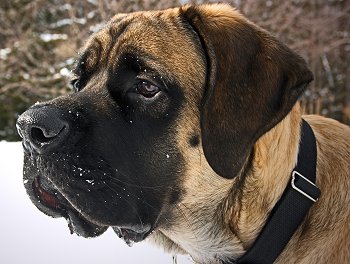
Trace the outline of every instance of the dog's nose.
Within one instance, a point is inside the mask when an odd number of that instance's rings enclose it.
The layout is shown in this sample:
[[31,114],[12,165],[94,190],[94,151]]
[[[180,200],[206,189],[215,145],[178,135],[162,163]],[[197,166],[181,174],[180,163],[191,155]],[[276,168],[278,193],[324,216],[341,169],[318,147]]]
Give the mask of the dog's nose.
[[23,140],[23,144],[26,149],[30,151],[35,151],[41,154],[51,150],[55,150],[67,137],[69,130],[69,125],[61,111],[59,109],[48,106],[37,107],[31,108],[20,115],[17,121],[16,126],[19,134]]

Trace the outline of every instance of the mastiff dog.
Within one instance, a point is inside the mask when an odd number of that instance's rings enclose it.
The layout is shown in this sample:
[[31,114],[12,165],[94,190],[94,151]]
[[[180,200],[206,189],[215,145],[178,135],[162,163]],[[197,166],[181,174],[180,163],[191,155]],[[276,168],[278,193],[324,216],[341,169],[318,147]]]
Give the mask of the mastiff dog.
[[166,10],[116,15],[98,32],[89,39],[79,56],[72,81],[74,92],[49,101],[35,104],[18,118],[17,127],[24,146],[24,185],[33,203],[48,216],[66,218],[71,232],[83,237],[99,236],[110,227],[128,244],[147,240],[160,246],[173,254],[189,254],[195,263],[207,264],[250,263],[350,263],[350,128],[334,120],[314,115],[303,116],[298,100],[313,77],[304,60],[264,30],[250,21],[229,5],[213,4],[209,5],[189,5]]

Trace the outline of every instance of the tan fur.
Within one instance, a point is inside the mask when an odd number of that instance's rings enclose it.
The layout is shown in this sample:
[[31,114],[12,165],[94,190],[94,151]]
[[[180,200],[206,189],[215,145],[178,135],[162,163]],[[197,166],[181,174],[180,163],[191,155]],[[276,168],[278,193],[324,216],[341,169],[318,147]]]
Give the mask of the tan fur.
[[[157,59],[150,59],[149,63],[162,74],[179,82],[184,89],[185,98],[178,121],[173,125],[179,148],[186,162],[182,184],[182,200],[173,208],[164,208],[163,213],[167,214],[170,222],[154,232],[148,240],[175,254],[189,254],[197,263],[206,264],[222,263],[218,261],[240,256],[250,247],[261,230],[270,212],[281,196],[285,188],[290,182],[291,172],[296,163],[300,137],[301,111],[298,102],[284,118],[254,142],[252,168],[242,181],[243,175],[230,179],[226,179],[215,173],[205,157],[200,135],[201,121],[200,105],[204,94],[207,67],[199,38],[193,40],[188,31],[180,27],[179,13],[186,12],[189,6],[180,9],[171,9],[163,11],[137,13],[117,16],[86,45],[85,49],[91,49],[91,56],[87,62],[89,67],[96,64],[111,63],[116,62],[120,55],[130,47],[136,47]],[[317,140],[317,184],[323,193],[320,200],[312,207],[304,221],[278,259],[276,263],[346,263],[350,261],[350,176],[350,128],[335,121],[317,116],[304,116],[314,130]],[[208,27],[219,30],[229,24],[232,28],[244,25],[251,27],[263,43],[259,59],[265,60],[266,75],[274,71],[274,60],[272,56],[279,48],[266,32],[256,27],[239,13],[226,5],[205,5],[197,8],[212,22]],[[127,30],[122,33],[112,51],[106,52],[112,41],[110,31],[117,33],[123,23],[133,20]],[[199,146],[189,147],[188,140],[191,135],[199,135]],[[102,55],[97,57],[94,46],[102,42]],[[290,78],[295,82],[294,69],[291,69]],[[219,70],[224,71],[227,65],[218,64]],[[276,80],[271,77],[271,86],[276,86]],[[102,66],[101,75],[106,70]],[[219,41],[226,42],[223,36]],[[226,105],[217,105],[218,109]],[[249,105],[253,109],[257,105]]]
[[[200,114],[192,110],[196,107],[187,106],[178,125],[178,141],[187,161],[186,172],[187,176],[183,185],[185,196],[179,204],[173,217],[177,219],[176,224],[169,229],[161,229],[148,240],[159,242],[168,251],[190,254],[196,263],[218,263],[217,259],[225,260],[242,255],[251,245],[261,230],[269,213],[280,197],[285,188],[290,182],[291,172],[296,163],[300,136],[300,127],[301,117],[300,108],[297,103],[292,111],[278,124],[258,140],[254,147],[253,171],[247,176],[244,186],[237,190],[236,185],[239,179],[228,180],[224,179],[215,173],[205,159],[201,145],[194,149],[189,150],[187,142],[189,134],[198,131]],[[304,116],[314,129],[317,139],[318,154],[317,169],[317,184],[322,191],[322,197],[313,207],[276,263],[347,263],[350,258],[350,243],[348,238],[350,234],[350,197],[349,193],[350,183],[350,128],[332,120],[316,116]],[[225,12],[225,6],[220,6],[219,11]],[[226,22],[220,20],[218,24]]]
[[317,178],[316,183],[322,191],[321,198],[310,211],[302,226],[298,230],[294,237],[290,242],[287,249],[279,258],[279,263],[347,263],[350,258],[350,243],[349,239],[350,229],[350,212],[349,208],[350,200],[349,190],[350,184],[350,179],[349,175],[350,167],[350,128],[334,120],[316,116],[305,116],[304,118],[310,123],[315,132],[317,143],[318,158],[317,163]]
[[[235,199],[235,180],[224,180],[210,169],[200,148],[188,154],[188,177],[184,185],[187,195],[179,205],[177,214],[178,220],[175,226],[168,230],[160,230],[161,234],[156,234],[149,240],[155,240],[164,235],[172,240],[177,246],[180,254],[187,252],[197,263],[218,263],[214,260],[219,258],[224,260],[229,257],[241,255],[251,244],[259,233],[269,212],[279,199],[284,189],[290,182],[290,174],[296,162],[300,135],[299,127],[301,118],[298,104],[291,113],[278,125],[259,139],[255,146],[254,173],[250,174],[241,193],[242,199],[234,203]],[[350,199],[349,191],[350,185],[349,173],[350,169],[350,128],[335,121],[317,116],[303,116],[314,128],[317,139],[318,153],[317,184],[322,191],[322,196],[312,209],[276,263],[346,263],[350,256],[350,245],[348,237],[350,233],[350,213],[349,209]],[[168,239],[160,244],[175,254],[174,246]],[[288,153],[282,160],[280,153]]]

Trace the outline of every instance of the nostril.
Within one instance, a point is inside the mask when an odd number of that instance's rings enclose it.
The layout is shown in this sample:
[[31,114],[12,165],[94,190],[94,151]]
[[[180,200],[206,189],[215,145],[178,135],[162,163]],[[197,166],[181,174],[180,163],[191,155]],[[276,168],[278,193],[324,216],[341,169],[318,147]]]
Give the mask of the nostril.
[[32,108],[23,113],[18,119],[16,124],[19,133],[23,139],[23,144],[25,148],[31,152],[42,153],[58,150],[61,144],[67,139],[70,132],[69,120],[60,109],[52,107],[45,106],[38,108]]
[[52,139],[56,137],[59,133],[52,135],[49,136],[44,134],[48,134],[46,133],[40,128],[36,127],[32,127],[31,130],[31,138],[40,143],[44,143],[48,142]]

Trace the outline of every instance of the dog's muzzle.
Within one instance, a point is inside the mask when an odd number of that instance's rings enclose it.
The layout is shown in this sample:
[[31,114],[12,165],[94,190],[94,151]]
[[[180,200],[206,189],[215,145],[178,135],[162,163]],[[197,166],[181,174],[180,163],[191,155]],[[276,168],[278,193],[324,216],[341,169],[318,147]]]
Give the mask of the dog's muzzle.
[[[151,224],[125,224],[116,226],[96,221],[95,217],[77,207],[72,196],[72,191],[75,195],[79,194],[79,188],[91,192],[95,189],[97,193],[102,188],[106,187],[105,179],[107,181],[111,176],[110,168],[103,168],[97,165],[97,169],[86,169],[83,158],[78,155],[74,154],[81,163],[83,168],[77,167],[78,172],[73,172],[78,175],[68,175],[73,171],[68,171],[67,175],[63,176],[67,162],[72,159],[72,155],[76,150],[74,146],[75,144],[77,131],[76,127],[79,122],[79,112],[75,112],[61,109],[53,106],[39,105],[35,105],[18,117],[16,126],[19,134],[23,140],[23,145],[26,157],[25,162],[25,170],[28,170],[30,176],[25,174],[25,184],[28,193],[35,205],[43,212],[53,217],[63,217],[67,220],[70,231],[84,237],[92,237],[97,236],[106,231],[110,225],[117,235],[125,241],[130,246],[135,242],[143,241],[153,230]],[[60,180],[67,184],[65,191],[59,190],[57,183],[59,177],[67,177]],[[78,190],[75,194],[71,185],[70,187],[70,180],[76,185],[78,184]],[[84,179],[83,176],[92,178]],[[89,202],[81,198],[85,202]]]

